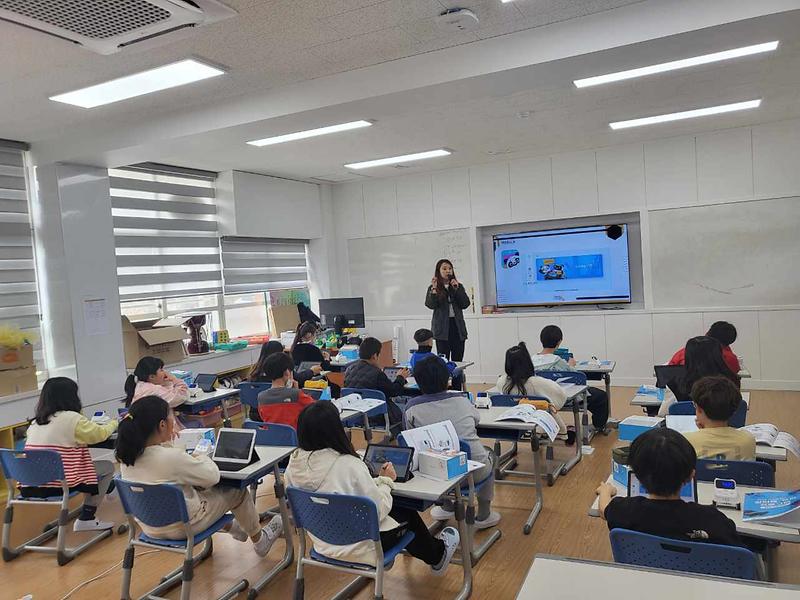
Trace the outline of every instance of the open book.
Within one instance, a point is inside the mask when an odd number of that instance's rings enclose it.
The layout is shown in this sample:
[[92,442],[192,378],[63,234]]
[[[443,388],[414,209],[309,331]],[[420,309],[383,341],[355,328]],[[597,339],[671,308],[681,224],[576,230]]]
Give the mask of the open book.
[[354,393],[337,399],[332,400],[332,401],[340,411],[349,410],[365,413],[375,408],[384,404],[383,400],[364,398],[359,394]]
[[530,424],[534,424],[546,434],[551,441],[555,440],[559,430],[558,422],[555,419],[549,412],[542,410],[538,410],[531,405],[521,404],[506,410],[496,421],[520,421]]
[[760,423],[746,426],[742,428],[752,434],[755,438],[757,444],[766,445],[783,448],[800,458],[800,441],[792,435],[786,432],[780,432],[776,426],[768,423]]
[[743,503],[743,521],[756,521],[772,525],[795,527],[800,527],[800,489],[791,491],[775,491],[755,493],[745,493]]

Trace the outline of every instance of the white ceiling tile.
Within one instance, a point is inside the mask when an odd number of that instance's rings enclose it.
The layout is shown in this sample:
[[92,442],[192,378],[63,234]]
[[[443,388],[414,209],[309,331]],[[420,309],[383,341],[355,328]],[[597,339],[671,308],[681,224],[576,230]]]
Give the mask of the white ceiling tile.
[[324,20],[324,22],[343,35],[348,37],[370,32],[377,31],[425,19],[433,19],[444,10],[440,2],[428,0],[387,0],[381,3],[339,14]]
[[318,57],[329,62],[338,70],[350,70],[408,56],[412,53],[417,41],[399,26],[387,29],[365,34],[314,47],[309,49]]

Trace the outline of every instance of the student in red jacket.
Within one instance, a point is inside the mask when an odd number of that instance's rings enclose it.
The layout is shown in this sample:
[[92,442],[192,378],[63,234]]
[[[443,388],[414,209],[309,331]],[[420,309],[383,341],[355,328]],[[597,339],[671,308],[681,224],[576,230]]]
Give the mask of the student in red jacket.
[[[723,321],[719,321],[712,324],[706,335],[706,336],[718,340],[722,346],[722,356],[725,363],[730,370],[735,374],[740,371],[739,359],[729,346],[737,340],[737,331],[734,325],[728,322]],[[680,348],[673,356],[668,364],[671,365],[685,365],[685,348]]]
[[293,371],[294,365],[291,357],[287,353],[279,352],[268,357],[264,363],[263,372],[266,380],[271,381],[273,387],[258,394],[258,410],[260,418],[264,422],[284,424],[292,426],[296,429],[298,416],[304,407],[314,402],[314,399],[296,387],[296,383],[293,379]]

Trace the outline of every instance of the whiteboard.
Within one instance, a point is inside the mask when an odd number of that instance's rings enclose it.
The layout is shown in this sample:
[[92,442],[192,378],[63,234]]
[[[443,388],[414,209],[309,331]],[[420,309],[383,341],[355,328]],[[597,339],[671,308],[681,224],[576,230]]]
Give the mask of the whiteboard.
[[352,296],[363,296],[366,316],[394,316],[419,315],[431,312],[424,305],[426,290],[432,279],[436,262],[442,257],[452,261],[457,277],[464,285],[471,298],[475,283],[468,228],[444,231],[366,238],[348,240],[348,255]]
[[794,305],[800,303],[800,198],[795,197],[656,211],[650,212],[651,256],[654,304],[658,308],[691,307],[720,307]]

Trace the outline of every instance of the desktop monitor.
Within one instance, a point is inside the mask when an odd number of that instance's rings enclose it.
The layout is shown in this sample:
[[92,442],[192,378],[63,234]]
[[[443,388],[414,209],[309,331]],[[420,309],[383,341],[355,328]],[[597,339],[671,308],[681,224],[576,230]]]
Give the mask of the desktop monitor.
[[[325,327],[334,327],[338,330],[344,328],[365,328],[364,304],[362,296],[357,298],[341,298],[319,299],[319,309],[322,325]],[[338,320],[337,317],[343,317]]]

